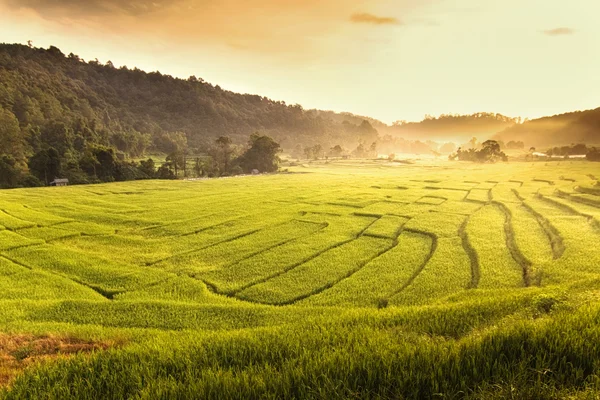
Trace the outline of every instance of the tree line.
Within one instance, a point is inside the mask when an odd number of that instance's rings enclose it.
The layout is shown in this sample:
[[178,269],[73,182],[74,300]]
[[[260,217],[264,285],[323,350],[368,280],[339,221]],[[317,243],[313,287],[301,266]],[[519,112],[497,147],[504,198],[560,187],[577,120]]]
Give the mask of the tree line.
[[[245,155],[247,137],[254,132],[260,132],[291,151],[298,144],[304,147],[320,144],[327,147],[339,144],[351,146],[361,141],[374,142],[378,134],[369,121],[354,115],[303,109],[300,105],[289,105],[260,96],[230,92],[194,76],[182,80],[157,72],[147,73],[136,68],[116,67],[110,62],[103,64],[96,60],[86,62],[73,53],[66,55],[54,46],[44,49],[20,45],[0,44],[0,170],[4,186],[45,184],[55,178],[66,178],[75,183],[133,179],[142,179],[153,176],[185,175],[195,173],[216,176],[243,172],[248,159],[227,165],[214,161],[222,158],[228,146],[236,151],[232,160]],[[167,155],[166,166],[156,164],[155,175],[151,174],[150,162],[140,163],[150,154]],[[214,141],[225,136],[232,143],[225,145]],[[260,170],[268,170],[270,166],[261,166]]]
[[468,149],[464,150],[460,148],[457,149],[456,153],[449,155],[449,160],[454,161],[452,160],[469,161],[483,163],[491,163],[501,161],[508,161],[508,157],[501,149],[501,144],[494,140],[487,140],[482,143],[479,149],[475,148],[476,142],[476,138],[473,138],[470,142],[472,146]]
[[[270,137],[256,132],[250,136],[248,143],[245,147],[240,146],[234,149],[231,144],[231,139],[227,137],[220,137],[216,140],[211,155],[200,157],[190,157],[186,150],[177,149],[168,155],[160,166],[151,157],[145,160],[135,161],[119,160],[114,149],[98,145],[88,148],[79,160],[77,165],[65,164],[58,150],[53,147],[44,148],[31,156],[24,166],[12,156],[5,154],[0,155],[0,188],[37,187],[47,185],[57,177],[69,177],[70,184],[78,184],[151,179],[176,179],[180,177],[214,177],[247,174],[256,171],[263,173],[276,172],[279,167],[281,146]],[[0,121],[0,137],[4,128]],[[191,159],[193,167],[187,168]]]

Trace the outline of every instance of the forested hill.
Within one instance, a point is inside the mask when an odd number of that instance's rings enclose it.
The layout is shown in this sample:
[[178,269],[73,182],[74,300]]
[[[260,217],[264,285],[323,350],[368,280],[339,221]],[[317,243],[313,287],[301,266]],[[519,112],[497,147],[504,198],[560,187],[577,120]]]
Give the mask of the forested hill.
[[397,136],[407,139],[423,139],[437,141],[466,141],[474,136],[485,140],[496,133],[520,122],[520,118],[512,118],[499,114],[482,112],[469,115],[456,115],[448,114],[437,117],[431,116],[426,116],[424,120],[420,122],[412,122],[398,121],[393,124],[391,131]]
[[528,146],[543,147],[565,145],[576,143],[584,143],[590,145],[596,145],[600,144],[600,108],[592,110],[574,112],[532,120],[509,128],[497,134],[494,138],[507,142],[513,140],[519,140],[525,142]]
[[362,138],[366,141],[376,139],[377,133],[366,119],[380,126],[386,126],[378,121],[353,115],[305,109],[298,105],[290,105],[256,95],[239,94],[224,90],[193,76],[186,80],[179,79],[156,72],[147,73],[138,69],[116,68],[109,62],[105,65],[96,61],[86,62],[73,54],[65,55],[57,48],[42,49],[12,44],[0,44],[0,117],[5,125],[19,124],[20,135],[27,140],[19,151],[17,144],[11,155],[23,159],[45,146],[55,147],[62,155],[82,153],[87,146],[98,144],[115,148],[126,155],[137,157],[151,150],[170,153],[183,138],[191,151],[211,143],[220,136],[230,136],[234,142],[245,143],[249,135],[256,131],[272,136],[286,149],[296,146],[341,144],[349,147],[354,146]]
[[110,62],[84,61],[74,54],[65,55],[56,47],[43,49],[14,44],[0,44],[0,156],[8,155],[25,169],[31,157],[41,151],[51,148],[57,151],[63,165],[77,171],[88,154],[99,152],[98,146],[115,149],[120,159],[137,158],[150,152],[171,153],[184,147],[191,154],[203,154],[219,136],[229,136],[236,144],[246,143],[249,135],[257,131],[272,137],[288,152],[298,155],[304,154],[303,150],[314,146],[326,152],[338,145],[348,151],[358,150],[361,142],[367,148],[377,140],[377,152],[415,152],[423,154],[438,149],[437,144],[427,141],[454,142],[458,145],[474,136],[482,141],[502,131],[498,138],[504,141],[523,141],[528,146],[567,144],[578,141],[598,143],[600,110],[575,113],[519,124],[519,119],[491,113],[431,116],[418,123],[398,121],[392,127],[374,119],[346,113],[304,109],[299,105],[291,105],[256,95],[232,93],[195,77],[180,79],[157,72],[148,73],[135,68],[115,68]]

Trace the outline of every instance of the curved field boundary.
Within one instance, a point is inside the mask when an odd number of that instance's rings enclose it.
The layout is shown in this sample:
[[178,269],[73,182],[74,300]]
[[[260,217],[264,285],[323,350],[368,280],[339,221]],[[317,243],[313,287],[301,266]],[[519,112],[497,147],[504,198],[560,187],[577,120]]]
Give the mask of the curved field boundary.
[[[141,232],[150,231],[162,228],[167,228],[171,226],[175,226],[179,225],[183,223],[188,223],[198,221],[203,221],[211,217],[217,216],[223,214],[217,213],[209,213],[193,218],[184,219],[173,221],[167,223],[163,223],[134,229],[134,231]],[[181,233],[172,235],[164,235],[164,237],[176,237],[194,234],[191,230],[190,232]],[[227,222],[235,220],[235,219],[227,221]]]
[[410,182],[427,183],[434,183],[432,184],[442,183],[442,181],[438,180],[419,180],[411,179]]
[[454,191],[467,192],[470,190],[468,189],[462,188],[444,187],[425,186],[424,189],[431,190],[445,190]]
[[[240,293],[250,288],[267,282],[285,274],[301,266],[326,253],[329,251],[349,243],[357,239],[361,236],[374,224],[380,219],[377,218],[369,224],[360,232],[356,235],[346,240],[335,243],[303,259],[296,263],[292,264],[278,272],[257,280],[251,282],[233,291],[225,293],[220,293],[214,284],[210,284],[209,289],[213,290],[215,294],[223,294],[231,297],[235,297]],[[249,301],[251,300],[241,299],[240,300]],[[193,276],[191,277],[197,278],[197,276]]]
[[166,261],[183,256],[195,253],[218,245],[236,240],[253,234],[258,232],[263,229],[255,229],[248,232],[243,233],[235,236],[203,247],[197,248],[192,249],[184,252],[182,252],[150,262],[146,263],[146,266],[153,266]]
[[1,249],[0,251],[10,251],[17,250],[30,247],[40,246],[45,244],[48,242],[40,240],[39,242],[30,243],[28,244],[24,244],[6,248]]
[[517,264],[521,266],[523,273],[523,280],[525,287],[529,287],[531,285],[532,273],[531,269],[532,265],[531,261],[526,258],[517,245],[515,238],[514,230],[512,224],[512,212],[502,203],[493,201],[492,203],[500,209],[505,216],[504,228],[507,248],[508,248],[511,255]]
[[232,219],[220,222],[216,224],[207,226],[196,230],[185,233],[174,235],[168,235],[164,238],[183,237],[196,235],[205,231],[225,225],[235,221],[242,220],[251,216],[253,214],[245,214]]
[[519,184],[519,187],[522,187],[524,183],[523,181],[514,180],[510,180],[507,182]]
[[[0,254],[0,258],[2,258],[14,264],[26,269],[30,270],[34,270],[34,268],[17,260],[15,260],[3,254]],[[55,272],[50,271],[51,274]]]
[[[0,209],[0,220],[3,226],[8,230],[15,231],[21,229],[33,228],[39,226],[34,222],[30,221],[14,216],[8,212],[4,209]],[[4,214],[4,216],[1,215]]]
[[[474,188],[469,190],[465,197],[462,201],[472,202],[482,204],[488,204],[491,200],[491,189]],[[488,193],[482,193],[486,191]]]
[[0,251],[6,251],[15,250],[28,247],[36,246],[45,244],[45,241],[41,239],[31,239],[20,234],[16,232],[8,230],[2,230],[0,233]]
[[515,188],[513,191],[519,200],[521,200],[523,207],[529,211],[537,220],[540,225],[546,234],[550,242],[553,254],[553,258],[556,260],[562,257],[565,250],[563,239],[559,232],[549,220],[529,205],[526,201],[519,193]]
[[385,239],[390,239],[394,240],[398,238],[404,226],[410,219],[391,215],[384,215],[373,223],[363,234],[364,236],[368,236],[376,238]]
[[479,258],[477,253],[470,241],[467,234],[466,229],[470,219],[470,216],[468,216],[461,225],[458,231],[458,234],[461,239],[462,246],[470,261],[471,273],[472,276],[470,288],[475,289],[478,287],[481,275],[481,272],[479,262]]
[[71,239],[76,237],[89,236],[111,236],[114,234],[100,235],[86,235],[82,233],[78,232],[74,232],[70,233],[68,231],[64,231],[68,233],[63,236],[57,237],[49,239],[45,239],[45,243],[51,243],[58,242]]
[[554,186],[555,184],[555,182],[551,180],[541,179],[536,178],[532,179],[533,182],[537,182],[546,183],[551,186]]
[[394,291],[410,277],[421,263],[429,252],[431,247],[429,237],[404,231],[392,248],[378,257],[373,259],[362,268],[350,277],[343,279],[327,290],[300,302],[301,305],[320,306],[336,306],[375,307],[382,308],[387,307],[389,301],[388,297],[389,293]]
[[[51,270],[45,269],[40,270],[54,276],[69,280],[70,281],[77,285],[82,286],[100,295],[108,300],[113,300],[116,295],[126,292],[124,291],[107,291],[93,285],[88,284],[72,277],[67,275],[61,274]],[[11,262],[12,263],[28,270],[33,271],[37,269],[34,268],[17,260],[12,259],[4,254],[1,254],[0,257]]]
[[28,219],[24,219],[28,216],[21,215],[24,213],[20,213],[18,209],[1,209],[4,213],[16,219],[26,222],[32,223],[36,226],[51,226],[58,225],[70,222],[75,222],[75,220],[66,218],[60,217],[37,210],[27,206],[23,206],[23,210],[27,213],[32,217],[38,216],[38,220],[34,221]]
[[[309,221],[297,220],[299,221],[313,224],[321,226],[315,231],[296,237],[294,237],[289,239],[261,249],[246,256],[232,263],[227,263],[220,268],[227,268],[235,266],[261,254],[300,240],[312,235],[328,227],[330,223],[317,223]],[[203,277],[201,281],[210,286],[214,293],[228,296],[232,296],[248,287],[255,285],[258,280],[250,284],[247,284],[233,291],[223,291],[219,289],[217,284]],[[197,279],[197,274],[193,274],[189,276]]]
[[468,291],[471,280],[471,272],[469,266],[469,260],[462,247],[460,237],[454,237],[438,238],[435,252],[423,270],[409,286],[396,295],[389,299],[389,304],[397,306],[424,305],[436,303],[449,296]]
[[424,196],[415,201],[415,203],[420,204],[424,204],[431,205],[435,206],[440,205],[447,201],[448,201],[448,199],[441,196],[429,195],[428,196]]
[[492,200],[497,201],[503,203],[520,203],[519,198],[515,196],[514,189],[513,185],[499,185],[491,190]]
[[253,233],[242,235],[236,239],[223,241],[221,243],[204,246],[201,250],[194,251],[190,254],[180,255],[186,251],[170,258],[171,262],[159,265],[169,271],[179,272],[186,270],[192,273],[199,272],[207,272],[207,270],[228,269],[232,265],[241,260],[281,246],[297,238],[312,234],[326,226],[322,223],[304,222],[296,219],[293,219],[264,228]]
[[[572,201],[590,206],[595,208],[599,208],[600,210],[600,198],[597,198],[597,195],[589,195],[589,193],[583,193],[585,194],[568,195],[567,199]],[[589,198],[583,197],[587,195],[590,196]],[[593,196],[595,197],[590,197]]]
[[593,195],[596,196],[600,196],[600,186],[596,185],[592,186],[592,185],[581,186],[579,185],[574,187],[574,190],[580,193]]
[[[337,257],[334,251],[353,252],[358,258],[340,268],[335,265],[325,264],[325,266],[305,263],[306,268],[302,271],[295,271],[296,275],[280,275],[283,280],[274,282],[271,288],[275,287],[279,293],[274,293],[274,297],[270,295],[269,282],[266,287],[262,287],[249,293],[238,293],[237,299],[259,304],[277,305],[279,306],[290,305],[318,294],[334,286],[338,283],[350,277],[368,264],[394,247],[398,241],[378,239],[366,237],[362,237],[348,242],[349,248],[345,249],[337,248],[330,254],[324,256]],[[362,250],[356,251],[361,245],[357,242],[363,240],[378,242],[376,249],[363,247]],[[300,281],[308,282],[312,287],[303,287],[302,283],[296,284]],[[285,293],[279,292],[279,288],[285,289]],[[329,268],[321,268],[329,265]]]
[[296,221],[308,224],[317,225],[318,227],[316,230],[299,236],[290,238],[270,246],[268,246],[254,252],[250,253],[246,256],[232,263],[227,263],[222,266],[227,267],[235,265],[240,263],[248,259],[273,249],[280,247],[284,245],[301,239],[314,234],[328,227],[330,223],[326,222],[321,223],[310,221],[306,221],[298,219],[291,220]]
[[465,230],[470,244],[477,255],[480,273],[478,288],[492,289],[507,288],[524,287],[523,268],[514,258],[508,246],[510,241],[507,237],[507,216],[497,205],[490,203],[471,216]]
[[341,214],[326,212],[308,211],[301,211],[299,212],[300,216],[306,216],[307,214],[316,215],[332,216],[336,217],[340,217],[343,215]]
[[519,192],[517,192],[519,191],[513,188],[512,190],[513,192],[517,198],[518,199],[522,202],[526,201],[525,200],[525,198],[521,196]]
[[437,248],[438,244],[438,237],[431,233],[414,229],[405,228],[404,231],[410,232],[416,234],[427,236],[432,240],[430,251],[422,263],[415,271],[411,276],[400,288],[388,295],[386,300],[400,293],[410,286],[421,273],[429,262],[433,256]]
[[538,194],[537,197],[541,200],[555,207],[572,215],[577,216],[585,217],[595,230],[600,231],[600,222],[592,215],[585,213],[581,212],[573,207],[569,205],[551,198]]
[[[397,245],[397,240],[394,240],[391,246],[387,247],[383,250],[376,253],[376,255],[362,263],[355,268],[347,272],[347,273],[337,280],[314,290],[311,292],[297,297],[291,300],[275,304],[276,305],[290,305],[300,301],[311,297],[319,294],[333,287],[339,283],[351,277],[367,265],[383,255],[389,251]],[[272,304],[270,303],[264,303],[267,304]]]
[[[276,273],[270,275],[264,278],[258,279],[240,287],[233,291],[223,293],[219,292],[214,284],[201,280],[215,293],[225,295],[231,297],[236,297],[238,293],[257,285],[267,282],[289,272],[314,259],[331,250],[351,242],[357,238],[352,238],[347,240],[335,243],[325,248],[318,252],[314,253],[302,260],[287,267]],[[251,301],[244,299],[239,299],[245,301]],[[197,279],[197,276],[191,276]]]
[[351,214],[358,217],[361,217],[374,218],[378,219],[382,218],[384,214],[368,213],[363,213],[355,212]]
[[362,209],[368,206],[376,203],[380,201],[377,200],[371,200],[373,201],[368,201],[364,202],[361,204],[355,204],[348,202],[327,202],[323,204],[335,206],[344,207],[355,209]]

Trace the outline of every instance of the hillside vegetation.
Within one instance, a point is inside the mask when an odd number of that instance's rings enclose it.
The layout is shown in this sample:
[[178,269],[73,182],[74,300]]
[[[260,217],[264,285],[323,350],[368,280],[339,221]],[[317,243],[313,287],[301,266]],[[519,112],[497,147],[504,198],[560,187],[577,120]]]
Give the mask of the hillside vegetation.
[[[43,145],[55,146],[62,155],[67,151],[82,152],[90,143],[111,146],[128,155],[139,156],[152,149],[167,153],[171,152],[170,133],[183,132],[191,149],[204,146],[220,136],[229,136],[237,143],[245,142],[248,136],[257,130],[272,136],[286,147],[293,143],[313,144],[317,141],[325,142],[355,143],[361,135],[358,126],[366,119],[347,113],[342,116],[331,112],[308,111],[297,105],[289,105],[257,95],[239,94],[224,90],[193,76],[186,80],[179,79],[156,72],[147,73],[136,68],[114,68],[110,62],[104,65],[96,61],[86,62],[74,54],[65,55],[54,46],[47,50],[19,45],[2,44],[0,48],[0,106],[5,114],[4,119],[16,119],[23,135],[27,139],[25,152],[37,151]],[[383,126],[380,122],[370,119],[373,123]]]
[[394,134],[405,139],[438,141],[441,142],[453,142],[458,145],[469,140],[474,136],[484,140],[490,137],[496,133],[521,122],[521,118],[512,118],[500,114],[490,113],[477,113],[470,115],[442,115],[438,117],[430,116],[426,116],[424,120],[417,122],[398,121],[394,123],[390,130]]
[[0,187],[45,185],[56,177],[69,178],[72,183],[141,179],[155,176],[149,167],[133,163],[153,153],[163,159],[170,154],[172,160],[187,156],[211,176],[223,175],[223,169],[200,157],[216,158],[215,139],[226,138],[240,154],[249,136],[256,132],[273,138],[285,152],[296,158],[315,158],[344,155],[360,158],[392,153],[435,154],[450,154],[474,136],[481,142],[501,131],[497,139],[505,144],[518,143],[525,147],[597,142],[599,110],[574,113],[527,122],[493,113],[429,116],[420,122],[399,121],[390,126],[372,118],[320,110],[305,110],[299,105],[289,105],[257,95],[232,93],[194,76],[184,80],[156,72],[147,73],[136,68],[115,68],[111,62],[85,61],[74,54],[65,55],[57,48],[41,49],[20,45],[0,44]]
[[588,145],[596,145],[600,144],[600,107],[599,109],[569,113],[527,121],[522,124],[510,127],[500,132],[494,136],[495,139],[507,142],[513,140],[517,140],[525,142],[527,146],[537,147],[545,150],[545,148],[555,146],[569,145],[575,143],[584,143]]
[[411,166],[387,162],[339,161],[292,168],[289,174],[196,181],[146,181],[60,188],[19,189],[0,192],[0,329],[7,337],[0,339],[0,376],[8,386],[0,396],[7,399],[42,398],[433,398],[594,398],[600,388],[600,309],[597,304],[600,257],[600,166],[584,161],[482,165],[442,162]]

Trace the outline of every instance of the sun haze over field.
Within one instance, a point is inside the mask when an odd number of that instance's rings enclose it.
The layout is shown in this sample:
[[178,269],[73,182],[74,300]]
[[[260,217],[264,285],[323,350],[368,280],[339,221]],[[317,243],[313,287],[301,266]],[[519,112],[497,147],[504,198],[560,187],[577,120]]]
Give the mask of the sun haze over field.
[[153,1],[147,0],[95,0],[83,2],[71,0],[0,0],[0,41],[24,43],[31,39],[36,47],[54,45],[88,59],[111,60],[117,66],[124,65],[186,77],[194,74],[233,91],[255,93],[313,108],[330,109],[368,115],[389,123],[395,120],[420,120],[425,114],[462,113],[492,111],[515,117],[535,117],[597,106],[600,83],[600,52],[600,27],[596,17],[600,12],[600,3],[592,0],[510,0],[506,1],[478,0],[354,0],[256,1],[228,0],[216,2],[200,0]]
[[0,400],[47,399],[486,399],[600,399],[600,32],[598,0],[279,0],[0,0]]
[[340,398],[424,399],[444,392],[449,398],[502,399],[516,392],[524,398],[564,398],[573,393],[594,394],[599,350],[597,290],[599,278],[600,165],[583,161],[569,161],[480,165],[433,161],[410,165],[365,160],[292,167],[289,174],[196,181],[155,181],[111,183],[93,186],[7,190],[0,192],[0,333],[0,399],[40,398],[202,398]]

